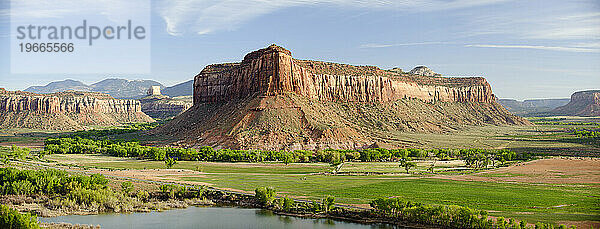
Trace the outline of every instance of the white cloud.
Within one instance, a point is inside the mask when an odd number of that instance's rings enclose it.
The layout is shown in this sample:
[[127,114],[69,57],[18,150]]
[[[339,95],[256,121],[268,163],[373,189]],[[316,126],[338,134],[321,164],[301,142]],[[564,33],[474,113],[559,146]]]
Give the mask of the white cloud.
[[408,46],[427,45],[449,44],[451,44],[449,42],[445,42],[435,41],[433,42],[424,42],[404,43],[384,44],[377,44],[373,43],[369,44],[364,44],[359,47],[363,48],[386,48],[391,47]]
[[465,45],[465,47],[470,47],[493,48],[500,48],[523,49],[531,49],[544,50],[559,51],[576,52],[599,53],[600,53],[600,49],[576,47],[550,46],[530,45],[506,45],[486,44],[473,44],[469,45]]
[[522,2],[511,3],[512,9],[506,10],[499,10],[491,8],[476,12],[463,13],[461,16],[464,20],[464,36],[495,35],[508,35],[514,38],[526,40],[536,39],[539,40],[579,40],[600,39],[600,13],[596,11],[600,5],[593,6],[593,1],[567,2],[561,2],[561,4],[554,4],[550,2],[541,6],[534,8],[540,2],[536,2],[520,1]]
[[179,35],[190,32],[201,34],[205,34],[225,30],[231,30],[235,29],[246,21],[250,20],[281,9],[298,6],[317,5],[325,5],[337,7],[345,7],[366,9],[387,10],[422,11],[431,11],[446,10],[464,8],[503,2],[508,0],[427,0],[405,1],[383,0],[277,0],[273,1],[265,0],[164,0],[157,5],[158,14],[165,20],[167,26],[166,31],[172,35]]

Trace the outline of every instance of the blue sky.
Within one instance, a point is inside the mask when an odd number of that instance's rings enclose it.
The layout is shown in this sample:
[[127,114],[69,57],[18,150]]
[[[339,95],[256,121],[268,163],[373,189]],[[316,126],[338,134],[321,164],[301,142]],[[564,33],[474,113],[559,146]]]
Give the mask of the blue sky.
[[[428,0],[406,1],[366,0],[288,0],[274,1],[252,0],[176,0],[152,1],[151,25],[151,74],[10,74],[10,16],[9,1],[3,0],[0,4],[0,86],[12,90],[21,90],[32,85],[44,85],[52,81],[70,79],[91,83],[110,77],[156,80],[168,86],[191,79],[209,63],[239,62],[247,52],[275,43],[291,50],[295,58],[329,61],[359,65],[374,65],[385,69],[399,66],[407,71],[418,65],[425,65],[440,73],[453,76],[478,75],[486,77],[498,97],[519,99],[540,98],[567,98],[575,91],[589,89],[600,89],[600,1],[566,1],[542,0],[523,1],[501,0]],[[95,0],[110,6],[117,0]],[[74,1],[85,6],[87,0]]]

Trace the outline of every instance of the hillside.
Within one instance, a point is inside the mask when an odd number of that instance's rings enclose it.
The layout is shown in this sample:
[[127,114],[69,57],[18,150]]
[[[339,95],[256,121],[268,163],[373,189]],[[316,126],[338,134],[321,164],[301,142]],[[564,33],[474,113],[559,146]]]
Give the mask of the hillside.
[[88,92],[94,90],[90,86],[83,83],[75,80],[67,79],[68,80],[52,82],[44,86],[32,86],[24,90],[30,92],[43,94],[61,92],[70,90],[73,91],[79,91]]
[[490,86],[483,77],[457,78],[433,77],[383,70],[373,66],[362,66],[293,59],[290,51],[278,46],[273,45],[247,54],[241,63],[216,64],[207,66],[194,79],[194,106],[165,125],[154,130],[149,134],[175,136],[182,140],[177,144],[198,146],[207,145],[240,149],[314,149],[337,148],[363,148],[382,144],[398,147],[404,146],[403,140],[394,136],[394,132],[412,131],[423,132],[448,132],[471,125],[529,125],[527,121],[511,114],[497,103]]
[[572,94],[571,99],[569,103],[563,106],[557,108],[549,112],[554,115],[582,116],[600,116],[600,90],[589,90],[587,91],[582,91],[576,92]]
[[531,116],[542,115],[556,108],[567,104],[571,99],[531,99],[522,101],[518,101],[513,99],[500,99],[497,101],[509,111],[514,114],[521,116]]
[[190,80],[173,86],[164,88],[162,91],[163,94],[172,97],[187,96],[191,96],[193,91],[193,84],[194,80]]
[[164,86],[158,82],[151,80],[130,80],[113,78],[111,79],[106,79],[90,85],[87,85],[79,81],[71,80],[52,82],[44,86],[33,86],[26,89],[23,91],[43,94],[70,91],[99,92],[108,94],[114,98],[125,99],[135,99],[140,98],[146,95],[146,92],[149,87],[157,85],[164,89]]
[[0,89],[0,129],[9,128],[22,128],[52,130],[80,130],[92,125],[105,126],[112,126],[127,123],[150,122],[155,121],[142,112],[140,102],[135,100],[127,100],[115,99],[108,95],[94,92],[63,92],[48,94],[38,94],[18,91],[14,92]]

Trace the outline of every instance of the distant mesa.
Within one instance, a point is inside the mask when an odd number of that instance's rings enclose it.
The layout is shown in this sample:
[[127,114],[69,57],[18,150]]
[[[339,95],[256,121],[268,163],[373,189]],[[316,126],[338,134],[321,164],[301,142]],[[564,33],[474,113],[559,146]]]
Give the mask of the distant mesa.
[[343,148],[348,149],[365,148],[377,145],[388,145],[394,147],[403,147],[407,144],[398,133],[405,132],[448,132],[474,125],[531,125],[528,121],[511,114],[498,103],[487,81],[481,77],[455,78],[442,77],[423,67],[419,67],[411,73],[403,73],[401,69],[383,70],[374,66],[358,66],[317,61],[293,59],[290,51],[275,45],[246,54],[241,63],[214,64],[207,66],[193,79],[193,107],[159,128],[152,130],[150,134],[174,136],[180,139],[177,144],[200,147],[206,145],[217,147],[239,149],[264,149],[277,150]]
[[29,92],[0,90],[0,128],[23,128],[49,130],[82,130],[89,126],[113,126],[128,123],[153,122],[154,120],[142,112],[140,102],[136,100],[129,100],[115,99],[109,95],[95,92],[79,92],[71,91],[46,94],[38,94]]
[[194,80],[193,79],[170,87],[167,87],[162,90],[162,94],[172,97],[187,96],[191,96],[193,92],[193,84]]
[[171,97],[161,94],[160,86],[151,86],[147,91],[147,96],[143,98],[139,99],[141,106],[141,111],[153,118],[164,119],[171,118],[176,116],[183,112],[192,107],[192,96],[180,96],[171,98]]
[[569,103],[563,106],[559,107],[549,112],[554,115],[579,116],[600,116],[600,90],[589,90],[587,91],[582,91],[576,92],[572,95]]
[[567,104],[571,100],[568,98],[563,99],[530,99],[522,101],[518,101],[514,99],[500,99],[497,101],[509,111],[514,114],[524,117],[543,116],[548,116],[550,111],[554,110],[556,108]]

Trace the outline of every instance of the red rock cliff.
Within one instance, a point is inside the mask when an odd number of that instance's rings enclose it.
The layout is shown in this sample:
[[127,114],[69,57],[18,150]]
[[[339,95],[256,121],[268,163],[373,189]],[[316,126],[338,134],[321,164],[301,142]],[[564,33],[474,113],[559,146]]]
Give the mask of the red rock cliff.
[[555,115],[561,115],[584,116],[600,116],[600,90],[590,90],[588,91],[582,91],[576,92],[572,94],[571,99],[569,103],[563,106],[559,107],[555,109],[551,112]]
[[152,122],[154,120],[142,112],[140,102],[136,100],[127,100],[115,99],[106,94],[89,92],[67,92],[48,94],[38,94],[26,92],[12,92],[4,90],[0,90],[0,128],[26,128],[56,130],[79,130],[91,125],[111,126],[124,123],[141,122]]
[[496,101],[491,88],[484,78],[479,77],[465,78],[449,78],[412,75],[383,70],[373,66],[352,66],[352,65],[293,59],[290,51],[275,45],[252,52],[246,55],[241,63],[236,63],[209,65],[195,77],[194,86],[194,104],[208,102],[229,101],[235,99],[245,98],[251,95],[277,95],[291,92],[304,96],[316,99],[334,101],[379,102],[395,101],[404,98],[416,98],[429,102],[439,101],[450,102],[481,102],[486,103]]
[[31,111],[45,113],[58,113],[62,112],[77,113],[130,113],[141,112],[141,106],[139,101],[135,100],[127,100],[115,99],[105,94],[88,92],[68,92],[48,94],[39,94],[23,92],[16,92],[0,91],[0,111],[11,112]]

